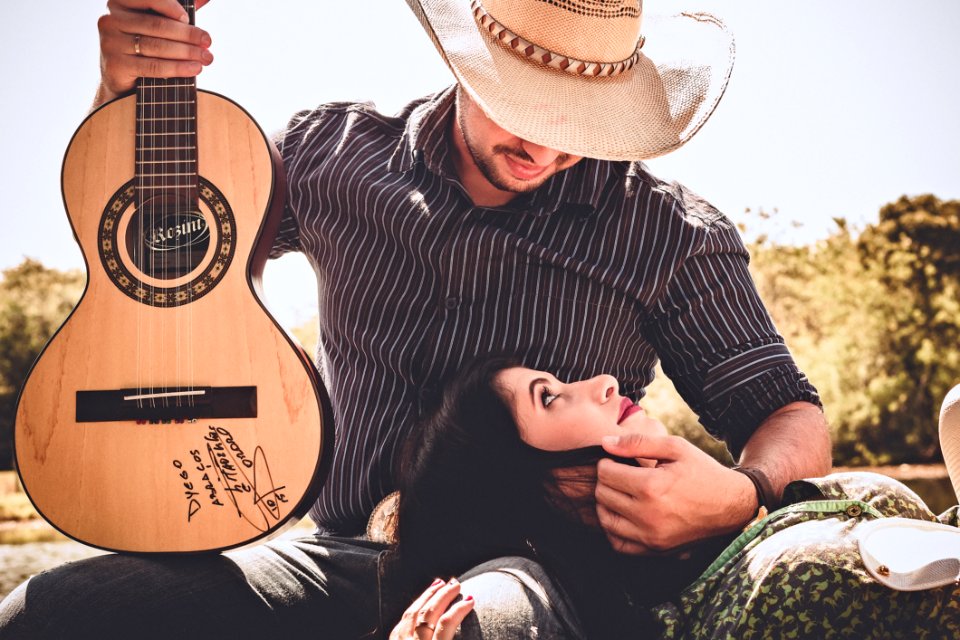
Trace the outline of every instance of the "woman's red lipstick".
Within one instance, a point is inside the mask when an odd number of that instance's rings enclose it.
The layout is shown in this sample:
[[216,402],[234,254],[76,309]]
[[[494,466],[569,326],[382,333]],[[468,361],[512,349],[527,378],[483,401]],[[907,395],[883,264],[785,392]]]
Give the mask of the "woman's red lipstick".
[[634,414],[643,411],[642,407],[636,404],[629,398],[626,397],[622,399],[620,407],[620,413],[617,422],[618,425],[622,423],[625,419]]

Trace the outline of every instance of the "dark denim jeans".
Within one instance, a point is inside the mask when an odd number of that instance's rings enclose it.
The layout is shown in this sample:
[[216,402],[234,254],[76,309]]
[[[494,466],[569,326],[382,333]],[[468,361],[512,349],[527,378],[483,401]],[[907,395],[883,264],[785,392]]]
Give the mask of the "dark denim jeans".
[[[389,591],[379,569],[385,546],[360,540],[309,535],[291,540],[280,540],[241,551],[211,556],[169,557],[106,555],[68,564],[33,577],[12,592],[0,606],[0,639],[131,638],[294,638],[351,639],[385,637],[407,604]],[[462,638],[577,638],[575,618],[537,564],[521,558],[501,558],[477,567],[463,576],[463,592],[473,594],[477,602],[475,612],[463,623]]]

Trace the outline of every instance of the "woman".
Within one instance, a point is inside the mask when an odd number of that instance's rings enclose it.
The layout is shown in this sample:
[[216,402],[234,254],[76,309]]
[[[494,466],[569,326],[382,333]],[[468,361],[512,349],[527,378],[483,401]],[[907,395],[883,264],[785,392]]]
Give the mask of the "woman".
[[760,637],[825,637],[831,625],[860,638],[869,619],[881,637],[916,634],[929,626],[935,634],[960,629],[960,600],[949,587],[911,593],[890,590],[866,575],[851,531],[862,521],[891,514],[933,521],[934,516],[907,487],[873,474],[852,474],[792,485],[785,499],[798,501],[742,535],[724,537],[666,557],[629,556],[616,553],[598,526],[593,495],[596,462],[606,453],[597,445],[603,437],[629,430],[662,435],[666,430],[630,400],[619,397],[616,380],[606,375],[566,385],[547,373],[520,368],[516,359],[495,357],[468,364],[445,391],[441,405],[411,436],[402,455],[398,539],[393,565],[394,576],[412,593],[420,593],[391,636],[448,639],[472,608],[472,599],[457,600],[459,583],[436,580],[421,593],[434,577],[456,575],[492,557],[516,556],[530,558],[542,565],[573,607],[580,631],[586,638],[739,637],[752,630]]
[[625,556],[615,553],[597,524],[593,493],[597,462],[604,452],[598,445],[602,437],[630,430],[663,435],[667,430],[631,401],[618,395],[616,379],[606,375],[564,386],[552,376],[519,367],[519,362],[507,356],[479,360],[465,367],[444,392],[441,406],[411,435],[401,459],[399,525],[396,569],[403,583],[421,588],[438,575],[455,575],[492,557],[519,556],[531,558],[544,565],[570,598],[589,637],[621,637],[622,628],[638,628],[637,638],[645,637],[642,630],[653,628],[645,605],[665,601],[694,579],[728,540],[700,547],[683,558]]

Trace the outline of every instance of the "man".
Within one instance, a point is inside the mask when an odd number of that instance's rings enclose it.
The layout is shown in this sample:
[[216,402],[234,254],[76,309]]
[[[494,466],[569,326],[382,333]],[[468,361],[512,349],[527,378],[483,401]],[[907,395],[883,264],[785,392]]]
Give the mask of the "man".
[[[36,577],[12,594],[0,615],[9,637],[59,637],[62,633],[162,637],[174,634],[279,637],[301,628],[329,637],[355,637],[389,629],[406,603],[395,603],[379,579],[378,556],[384,546],[357,538],[376,504],[392,491],[392,470],[400,437],[459,363],[474,353],[504,349],[520,353],[529,365],[574,380],[604,371],[617,377],[625,394],[642,395],[658,357],[702,422],[740,456],[741,472],[725,468],[686,442],[664,436],[606,444],[611,454],[659,460],[653,470],[600,461],[596,494],[598,518],[615,548],[628,553],[662,552],[743,528],[762,507],[773,507],[787,482],[829,470],[829,440],[815,391],[796,366],[762,306],[747,272],[747,253],[729,220],[681,186],[659,182],[637,161],[678,149],[706,122],[724,91],[732,63],[732,43],[723,26],[707,15],[687,15],[643,26],[640,2],[604,3],[537,0],[408,0],[456,78],[458,86],[410,104],[398,117],[387,117],[362,104],[333,104],[296,116],[278,141],[288,175],[287,214],[274,252],[304,251],[318,270],[323,371],[334,407],[338,436],[331,475],[312,513],[319,535],[214,558],[178,559],[101,558]],[[112,0],[101,22],[102,79],[97,104],[131,91],[138,76],[193,76],[212,60],[209,35],[189,25],[176,0]],[[520,580],[494,566],[472,579],[510,601],[496,603],[477,592],[475,612],[488,635],[576,636],[577,626],[536,566],[526,564]],[[422,620],[413,631],[421,638],[434,637],[433,622]]]

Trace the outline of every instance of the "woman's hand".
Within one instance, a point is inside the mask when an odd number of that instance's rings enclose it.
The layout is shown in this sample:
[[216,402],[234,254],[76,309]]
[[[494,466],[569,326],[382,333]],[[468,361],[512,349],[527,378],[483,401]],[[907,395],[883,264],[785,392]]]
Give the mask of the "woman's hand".
[[[108,12],[98,20],[101,54],[101,83],[95,106],[131,91],[138,77],[192,77],[199,74],[203,66],[211,63],[213,58],[209,50],[211,42],[209,34],[199,28],[189,25],[186,12],[176,0],[108,0]],[[196,0],[197,8],[206,4],[207,0]]]
[[407,609],[390,635],[390,640],[447,640],[452,639],[462,621],[469,612],[473,610],[474,602],[472,595],[457,602],[453,602],[460,593],[460,583],[454,578],[448,582],[438,579],[422,593]]

